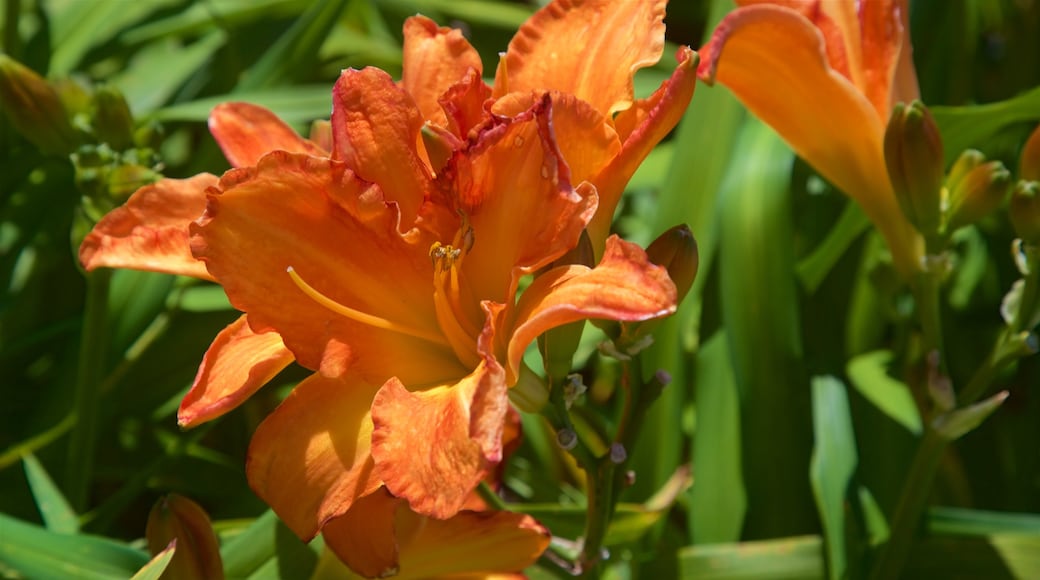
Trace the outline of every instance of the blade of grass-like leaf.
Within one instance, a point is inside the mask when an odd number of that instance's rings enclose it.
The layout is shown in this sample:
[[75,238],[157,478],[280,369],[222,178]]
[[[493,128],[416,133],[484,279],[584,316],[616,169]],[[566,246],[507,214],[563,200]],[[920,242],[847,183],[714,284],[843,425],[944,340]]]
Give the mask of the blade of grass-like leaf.
[[868,400],[889,417],[916,435],[922,432],[922,423],[919,411],[907,385],[887,375],[887,366],[893,356],[890,351],[881,350],[860,355],[850,360],[847,366],[847,373],[854,387]]
[[277,87],[273,89],[237,92],[232,96],[224,95],[178,104],[161,109],[154,114],[154,118],[161,121],[190,121],[203,122],[207,120],[211,110],[218,104],[232,100],[244,101],[263,106],[269,109],[289,123],[298,123],[309,122],[316,119],[328,119],[331,109],[331,89],[329,85],[311,86]]
[[815,442],[810,468],[810,477],[823,526],[828,565],[828,577],[832,579],[845,578],[849,565],[845,550],[846,500],[857,463],[857,454],[848,401],[844,385],[834,377],[814,377],[812,385],[813,418]]
[[301,14],[310,4],[309,0],[252,0],[246,3],[239,0],[209,0],[201,3],[194,3],[182,10],[167,17],[144,24],[127,31],[121,38],[129,44],[138,44],[164,37],[190,35],[204,35],[217,27],[230,28],[261,18],[278,19]]
[[747,119],[736,144],[740,154],[735,160],[721,194],[719,210],[719,282],[722,322],[728,331],[733,367],[741,395],[741,423],[745,483],[748,499],[748,510],[744,533],[749,538],[772,537],[802,533],[817,528],[807,476],[812,443],[808,378],[803,363],[797,281],[794,271],[793,227],[791,216],[789,185],[794,155],[773,131],[757,119]]
[[[703,292],[716,248],[716,208],[720,187],[736,141],[737,130],[744,116],[743,109],[727,90],[700,85],[671,143],[675,153],[658,198],[659,209],[652,230],[653,237],[680,223],[688,223],[698,244],[699,274],[676,314],[664,321],[655,333],[656,340],[645,355],[645,367],[650,371],[663,369],[672,374],[673,383],[650,408],[630,464],[638,476],[631,493],[636,497],[644,497],[663,484],[681,462],[684,443],[677,435],[682,432],[682,414],[687,403],[686,393],[690,391],[690,378],[688,374],[689,353],[697,349]],[[709,22],[718,22],[733,6],[733,0],[713,0]]]
[[46,3],[53,27],[52,38],[56,39],[50,63],[50,73],[57,75],[66,75],[74,70],[84,55],[92,48],[100,45],[116,36],[121,30],[143,19],[151,13],[177,3],[177,0],[158,0],[146,2],[85,2],[77,0],[67,0],[60,2],[50,2]]
[[688,522],[693,543],[700,544],[733,542],[739,540],[746,507],[746,497],[742,475],[739,395],[733,372],[726,333],[720,330],[698,352],[698,362],[695,375],[697,422],[693,443],[693,459],[696,477],[689,494]]
[[690,547],[679,551],[681,578],[692,580],[807,580],[822,579],[824,575],[823,543],[819,536],[803,536],[773,540],[726,544],[716,544]]
[[71,535],[54,533],[37,526],[0,514],[0,559],[8,569],[12,569],[25,577],[38,578],[120,579],[130,577],[149,561],[146,554],[117,541],[90,535]]
[[988,579],[1011,578],[1019,579],[1040,577],[1040,537],[1015,534],[997,534],[983,537],[928,537],[917,543],[911,553],[904,571],[904,578],[984,578]]
[[18,443],[4,451],[0,456],[0,470],[16,463],[21,460],[23,456],[45,447],[69,431],[76,421],[76,415],[74,411],[68,414],[57,424],[38,434]]
[[999,512],[949,507],[934,507],[929,510],[928,519],[928,528],[931,533],[953,535],[994,535],[1021,534],[1040,538],[1040,515],[1035,514]]
[[797,271],[799,278],[809,294],[813,294],[834,266],[858,237],[869,228],[870,222],[858,204],[848,201],[838,221],[828,233],[824,240],[807,256],[798,262]]
[[187,46],[170,41],[159,41],[136,52],[127,68],[112,76],[109,81],[121,89],[135,115],[141,116],[150,113],[165,103],[190,76],[197,73],[202,66],[227,40],[224,31],[216,30]]
[[269,510],[259,517],[246,529],[221,547],[221,557],[227,578],[306,578],[317,563],[317,553],[322,545],[319,539],[309,545],[302,542]]
[[77,515],[41,463],[30,453],[23,457],[25,472],[32,493],[47,529],[53,532],[65,534],[76,534],[79,530],[79,524]]
[[175,553],[176,547],[176,539],[173,539],[165,549],[160,552],[134,575],[130,580],[159,580],[163,573],[167,568]]
[[322,0],[312,4],[286,32],[282,34],[255,64],[246,71],[236,88],[235,93],[271,87],[281,84],[289,84],[301,71],[305,71],[333,27],[346,2],[342,0]]
[[428,14],[438,13],[450,18],[462,20],[474,26],[491,26],[513,30],[519,27],[532,13],[531,9],[513,4],[487,0],[381,0],[380,4],[390,5],[400,11],[417,12]]
[[886,517],[870,490],[864,486],[860,486],[857,492],[861,511],[862,511],[868,542],[871,547],[880,546],[889,539],[889,529]]
[[957,107],[934,107],[930,109],[940,129],[947,163],[952,163],[964,149],[982,147],[987,140],[1007,126],[1016,123],[1040,119],[1040,87],[1007,100],[988,104]]

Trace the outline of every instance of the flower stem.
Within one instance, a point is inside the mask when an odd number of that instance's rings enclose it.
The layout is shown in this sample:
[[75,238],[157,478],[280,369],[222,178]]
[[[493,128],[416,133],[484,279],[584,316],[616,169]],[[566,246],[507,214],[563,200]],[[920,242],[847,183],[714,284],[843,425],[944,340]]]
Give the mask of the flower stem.
[[80,513],[86,507],[94,457],[99,392],[108,341],[107,323],[109,290],[112,272],[106,269],[86,273],[87,291],[75,386],[74,411],[76,415],[76,422],[72,429],[65,473],[65,489],[69,503]]

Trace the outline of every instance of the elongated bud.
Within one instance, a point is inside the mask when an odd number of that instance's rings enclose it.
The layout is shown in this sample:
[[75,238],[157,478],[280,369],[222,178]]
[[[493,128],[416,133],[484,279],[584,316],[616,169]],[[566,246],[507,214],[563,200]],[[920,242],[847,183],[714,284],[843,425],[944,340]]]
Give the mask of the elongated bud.
[[1019,177],[1024,180],[1033,181],[1040,181],[1040,124],[1034,130],[1024,146],[1020,156],[1019,171]]
[[46,154],[65,155],[73,151],[77,146],[79,139],[69,120],[66,112],[56,91],[45,79],[30,69],[5,55],[0,54],[0,102],[11,123],[22,136]]
[[[584,329],[584,321],[576,321],[549,330],[538,337],[538,346],[543,358],[545,372],[554,385],[571,373],[574,353],[577,349]],[[594,263],[594,253],[590,238],[584,230],[576,246],[551,264],[547,269],[576,264],[591,267]]]
[[647,247],[646,252],[650,261],[655,264],[665,267],[677,290],[677,302],[681,302],[692,286],[699,268],[699,257],[697,244],[691,231],[685,223],[673,227],[662,234]]
[[932,426],[941,436],[950,441],[957,439],[974,429],[997,410],[1009,397],[1009,391],[1002,391],[986,399],[960,409],[954,410],[936,417],[933,421]]
[[1000,161],[985,162],[985,158],[979,151],[967,150],[961,154],[946,179],[946,191],[947,208],[945,218],[945,232],[951,232],[961,227],[974,223],[999,207],[1006,197],[1011,181],[1011,174]]
[[910,105],[897,104],[892,112],[884,138],[884,152],[889,178],[900,206],[908,220],[926,237],[938,233],[941,222],[941,190],[944,178],[943,147],[937,125],[927,108],[919,101],[914,100]]
[[115,151],[123,151],[133,146],[134,127],[134,121],[128,105],[122,93],[115,86],[106,85],[98,88],[94,95],[95,112],[93,125],[99,142],[106,143]]
[[1040,181],[1019,181],[1012,193],[1009,209],[1009,216],[1017,236],[1025,242],[1036,245],[1040,243]]
[[224,576],[218,541],[208,516],[200,506],[191,500],[177,494],[171,494],[156,503],[150,512],[146,528],[146,537],[150,552],[154,555],[165,549],[171,540],[177,539],[176,552],[161,578],[174,580],[204,578],[222,579]]

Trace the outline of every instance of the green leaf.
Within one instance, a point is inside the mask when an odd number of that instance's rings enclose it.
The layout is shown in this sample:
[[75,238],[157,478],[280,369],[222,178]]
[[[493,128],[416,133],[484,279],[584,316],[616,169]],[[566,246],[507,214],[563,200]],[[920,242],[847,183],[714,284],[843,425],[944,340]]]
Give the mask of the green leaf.
[[681,578],[692,580],[811,580],[824,578],[824,562],[822,541],[819,536],[802,536],[763,541],[695,546],[682,549],[679,553]]
[[0,561],[8,568],[30,578],[126,579],[147,563],[148,558],[145,553],[113,540],[89,535],[70,535],[54,533],[37,526],[0,514]]
[[332,29],[345,4],[345,0],[321,0],[312,4],[270,48],[266,50],[260,60],[244,73],[235,92],[268,88],[282,84],[288,84],[312,63],[321,46]]
[[949,507],[934,507],[929,510],[928,523],[928,530],[934,534],[983,536],[988,535],[998,535],[1021,534],[1040,538],[1040,515],[1034,514],[998,512],[981,510]]
[[697,422],[693,443],[693,460],[697,469],[697,476],[690,491],[689,524],[691,537],[696,544],[731,542],[739,540],[746,509],[746,497],[742,475],[739,395],[732,368],[726,331],[719,331],[699,351],[695,377]]
[[828,565],[828,577],[832,579],[844,578],[848,570],[848,560],[845,549],[846,500],[858,461],[855,439],[845,386],[833,376],[814,377],[812,384],[813,417],[815,444],[810,467],[810,478],[823,525]]
[[66,75],[72,72],[91,48],[101,45],[114,37],[122,30],[142,20],[152,13],[178,3],[176,0],[155,0],[147,2],[85,2],[78,0],[51,1],[46,4],[53,24],[52,38],[56,39],[50,63],[50,73],[57,75]]
[[152,112],[168,101],[174,94],[192,75],[197,74],[204,64],[226,41],[226,34],[220,30],[216,30],[187,46],[167,39],[145,47],[135,53],[127,68],[111,77],[110,82],[118,86],[126,98],[136,116],[144,115]]
[[888,540],[890,533],[886,517],[870,490],[863,486],[858,487],[858,497],[869,544],[872,547],[880,546]]
[[249,527],[222,546],[221,551],[226,577],[231,578],[307,578],[317,563],[318,553],[322,545],[320,538],[309,545],[302,542],[269,510],[253,522]]
[[1015,579],[1040,577],[1040,537],[1017,534],[996,534],[983,537],[930,537],[918,543],[913,549],[904,572],[905,578],[958,578]]
[[955,107],[944,107],[938,106],[929,108],[940,128],[947,163],[952,163],[963,150],[970,148],[979,148],[988,140],[1007,126],[1012,124],[1040,119],[1040,87],[1007,100],[989,104]]
[[212,109],[217,105],[232,100],[243,101],[266,107],[288,123],[302,123],[320,119],[327,119],[331,110],[331,87],[327,85],[305,86],[281,87],[252,91],[236,92],[233,97],[226,95],[211,97],[175,105],[161,109],[154,114],[154,118],[161,121],[190,121],[203,122],[207,120]]
[[23,457],[24,466],[27,479],[37,506],[47,529],[53,532],[65,534],[76,534],[79,530],[79,523],[77,515],[41,463],[30,453]]
[[448,18],[462,20],[472,26],[492,26],[514,30],[527,20],[532,13],[531,9],[512,4],[489,0],[382,0],[382,4],[393,5],[399,9],[413,13],[417,12],[425,14],[438,14]]
[[885,349],[857,356],[849,361],[846,371],[852,384],[863,396],[886,415],[917,436],[922,430],[922,421],[914,399],[907,385],[887,375],[887,367],[891,360],[893,354]]
[[851,201],[846,203],[842,213],[837,222],[811,254],[799,261],[797,265],[797,271],[799,278],[809,294],[813,294],[828,274],[859,236],[870,227],[870,222],[858,204]]
[[219,27],[234,28],[259,19],[268,19],[273,20],[296,16],[303,12],[310,3],[308,0],[253,0],[246,2],[239,0],[208,0],[204,3],[194,3],[165,18],[152,21],[127,31],[123,38],[129,44],[143,43],[164,37],[192,35],[204,35]]
[[159,580],[163,573],[167,568],[175,553],[176,547],[176,538],[165,549],[160,552],[134,575],[130,580]]
[[758,120],[748,118],[740,134],[736,156],[721,192],[719,212],[719,296],[723,326],[727,327],[733,367],[742,402],[741,426],[745,484],[749,503],[745,533],[753,537],[791,535],[816,528],[812,496],[806,477],[812,445],[809,410],[810,397],[801,341],[800,308],[793,251],[790,240],[794,238],[789,190],[794,154],[773,131]]
[[229,311],[233,309],[222,286],[209,284],[191,286],[185,289],[179,294],[175,294],[175,306],[182,310],[193,312]]

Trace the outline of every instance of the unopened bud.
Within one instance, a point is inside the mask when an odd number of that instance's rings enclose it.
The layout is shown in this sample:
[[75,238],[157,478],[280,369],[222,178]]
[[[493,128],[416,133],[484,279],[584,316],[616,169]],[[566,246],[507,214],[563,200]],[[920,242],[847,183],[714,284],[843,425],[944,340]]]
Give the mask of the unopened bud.
[[79,140],[56,91],[43,77],[4,54],[0,54],[0,102],[14,128],[26,139],[46,154],[66,155],[75,149]]
[[985,162],[985,158],[978,151],[967,150],[960,156],[948,175],[946,182],[947,209],[945,219],[945,231],[951,232],[961,227],[974,223],[1000,206],[1004,200],[1011,182],[1011,174],[1000,161]]
[[1040,181],[1019,181],[1012,193],[1009,209],[1009,216],[1016,234],[1023,241],[1030,244],[1040,244]]
[[149,515],[146,530],[146,538],[150,552],[154,555],[166,548],[173,539],[177,540],[176,552],[162,576],[173,580],[203,578],[223,579],[224,576],[218,541],[208,516],[198,504],[182,496],[171,494],[155,503]]
[[974,429],[997,410],[1009,397],[1009,392],[1004,390],[984,400],[969,406],[951,411],[936,417],[932,424],[933,428],[944,438],[950,441],[957,439]]
[[697,244],[692,233],[687,225],[683,224],[673,227],[662,234],[647,247],[646,252],[649,259],[652,263],[665,267],[677,290],[677,302],[681,302],[692,286],[699,267],[699,258]]
[[1040,181],[1040,124],[1034,130],[1024,146],[1020,156],[1019,171],[1019,177],[1024,180],[1033,181]]
[[624,446],[621,443],[615,442],[611,444],[609,452],[609,458],[612,463],[620,465],[627,460],[627,452]]
[[[584,329],[584,321],[576,321],[549,330],[538,337],[538,346],[543,358],[544,368],[547,375],[554,383],[570,374],[573,364],[573,356],[580,342]],[[591,267],[594,263],[594,253],[590,238],[583,230],[577,244],[565,254],[546,267],[546,271],[559,266],[580,265]]]
[[559,446],[565,450],[572,450],[577,446],[578,440],[578,435],[573,429],[565,428],[557,432],[557,442]]
[[927,237],[938,232],[941,222],[941,191],[944,175],[943,147],[938,128],[932,116],[922,102],[914,100],[909,106],[900,103],[895,106],[889,121],[884,138],[884,154],[890,182],[903,213],[915,228]]
[[93,124],[95,132],[99,142],[106,143],[115,151],[124,151],[133,145],[134,121],[128,105],[122,93],[112,85],[106,85],[98,88],[94,95],[95,110]]

